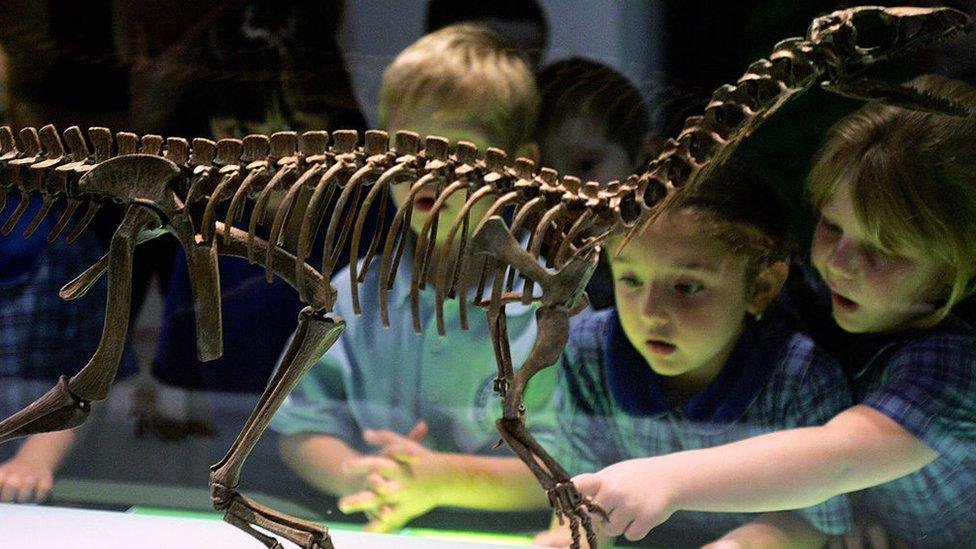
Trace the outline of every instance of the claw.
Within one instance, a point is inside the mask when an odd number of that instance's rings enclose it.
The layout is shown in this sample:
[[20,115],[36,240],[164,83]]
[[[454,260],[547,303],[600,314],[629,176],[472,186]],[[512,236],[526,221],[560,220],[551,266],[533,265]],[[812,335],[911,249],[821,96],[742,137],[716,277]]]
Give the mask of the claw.
[[214,484],[211,488],[215,498],[219,495],[219,502],[215,499],[215,507],[226,511],[224,520],[254,537],[269,549],[284,548],[277,539],[262,532],[258,528],[289,540],[303,549],[334,549],[328,530],[324,527],[313,522],[294,518],[274,510],[240,494],[234,489]]
[[554,488],[547,491],[548,498],[561,524],[564,517],[568,517],[573,538],[573,547],[579,547],[580,538],[579,534],[580,530],[585,531],[589,547],[597,547],[597,540],[596,533],[589,515],[595,514],[605,521],[609,520],[608,514],[596,503],[589,498],[581,495],[573,483],[569,481],[557,483]]

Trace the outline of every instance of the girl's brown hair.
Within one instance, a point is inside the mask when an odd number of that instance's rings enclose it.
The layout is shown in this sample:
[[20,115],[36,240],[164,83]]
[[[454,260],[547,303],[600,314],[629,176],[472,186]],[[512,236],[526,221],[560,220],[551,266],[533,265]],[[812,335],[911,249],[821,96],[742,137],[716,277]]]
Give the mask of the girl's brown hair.
[[728,245],[732,252],[747,257],[749,261],[746,274],[750,280],[772,262],[787,260],[794,246],[791,230],[785,207],[780,197],[758,170],[740,162],[727,162],[710,173],[706,179],[682,195],[675,207],[690,210],[701,225],[703,230]]
[[812,203],[819,211],[842,182],[849,185],[858,221],[879,248],[886,253],[897,255],[910,251],[923,254],[942,264],[947,274],[945,300],[930,320],[937,322],[946,316],[953,306],[973,292],[976,273],[976,90],[963,82],[932,74],[915,78],[906,84],[914,88],[953,100],[971,108],[968,117],[956,117],[871,103],[837,122],[829,132],[825,143],[815,158],[808,182]]

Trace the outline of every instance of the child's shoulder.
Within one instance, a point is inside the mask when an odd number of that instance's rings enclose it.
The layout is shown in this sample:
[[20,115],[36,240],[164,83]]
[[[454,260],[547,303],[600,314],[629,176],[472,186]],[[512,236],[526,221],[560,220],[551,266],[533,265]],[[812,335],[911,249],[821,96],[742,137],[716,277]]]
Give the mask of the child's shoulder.
[[616,311],[612,308],[597,310],[587,308],[570,319],[569,339],[566,347],[577,352],[603,352],[607,346],[606,338],[611,323],[616,321]]
[[810,386],[817,383],[825,383],[831,385],[845,384],[845,376],[842,366],[834,355],[814,338],[793,310],[777,302],[768,320],[762,328],[761,344],[771,350],[770,360],[774,365],[773,375],[781,379],[790,380],[797,385]]
[[910,368],[914,371],[929,370],[939,373],[939,378],[951,375],[972,380],[976,384],[976,329],[961,319],[950,315],[939,325],[930,329],[911,332],[884,360],[884,366],[897,369]]
[[762,335],[757,345],[761,350],[751,353],[749,359],[760,372],[764,371],[762,364],[769,364],[766,376],[762,383],[754,413],[759,414],[769,423],[781,423],[786,426],[815,425],[822,424],[853,403],[846,375],[840,363],[806,331],[796,319],[786,313],[775,315],[761,325]]
[[780,350],[778,363],[783,371],[789,375],[803,379],[811,375],[837,374],[844,375],[841,367],[836,358],[824,347],[816,342],[810,334],[802,329],[797,328],[784,335]]
[[569,336],[563,352],[562,367],[568,371],[574,376],[584,376],[592,378],[602,378],[609,344],[608,337],[612,323],[617,322],[615,308],[599,310],[586,309],[570,319]]
[[942,455],[972,455],[973,441],[976,437],[976,334],[969,325],[951,317],[938,326],[902,335],[902,339],[884,349],[852,379],[857,401],[883,413]]

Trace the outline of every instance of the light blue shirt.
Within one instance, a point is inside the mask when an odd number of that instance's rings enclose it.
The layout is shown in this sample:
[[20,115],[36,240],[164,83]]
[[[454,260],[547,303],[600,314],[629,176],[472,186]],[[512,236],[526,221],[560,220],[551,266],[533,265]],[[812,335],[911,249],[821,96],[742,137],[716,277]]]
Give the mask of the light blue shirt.
[[[318,433],[336,436],[360,451],[369,450],[360,436],[363,429],[387,429],[406,434],[420,419],[427,422],[430,430],[424,444],[435,451],[475,454],[509,453],[491,449],[500,438],[494,423],[501,415],[501,398],[492,391],[497,368],[485,315],[478,307],[468,306],[469,330],[461,330],[457,300],[446,300],[444,305],[446,337],[437,335],[434,291],[429,287],[419,293],[422,334],[414,333],[409,296],[412,262],[404,258],[389,295],[390,328],[383,328],[379,308],[379,261],[375,259],[359,292],[363,313],[355,316],[349,291],[350,267],[339,272],[332,281],[339,293],[334,311],[348,323],[342,336],[300,382],[273,419],[270,427],[281,434]],[[556,425],[553,404],[557,367],[551,367],[535,375],[525,395],[526,419],[530,431],[547,447],[552,443]],[[506,306],[512,360],[516,368],[524,362],[536,340],[535,307],[515,303]]]

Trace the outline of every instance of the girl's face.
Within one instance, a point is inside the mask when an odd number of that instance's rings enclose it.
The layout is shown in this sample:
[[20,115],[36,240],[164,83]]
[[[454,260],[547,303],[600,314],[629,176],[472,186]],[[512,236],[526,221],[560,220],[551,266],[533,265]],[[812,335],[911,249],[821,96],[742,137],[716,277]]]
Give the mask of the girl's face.
[[857,219],[849,185],[844,182],[838,184],[833,194],[820,211],[821,216],[814,233],[811,252],[813,265],[821,275],[831,291],[833,318],[843,330],[853,333],[877,333],[922,326],[937,307],[932,304],[943,277],[943,269],[936,261],[917,252],[909,252],[904,255],[891,255],[880,250],[878,244],[865,231]]
[[626,336],[656,373],[671,377],[671,387],[694,391],[706,387],[721,370],[743,329],[745,315],[759,312],[765,304],[754,298],[750,299],[746,281],[747,258],[731,252],[725,243],[705,233],[690,212],[685,211],[663,216],[632,241],[618,256],[611,259],[617,310]]

